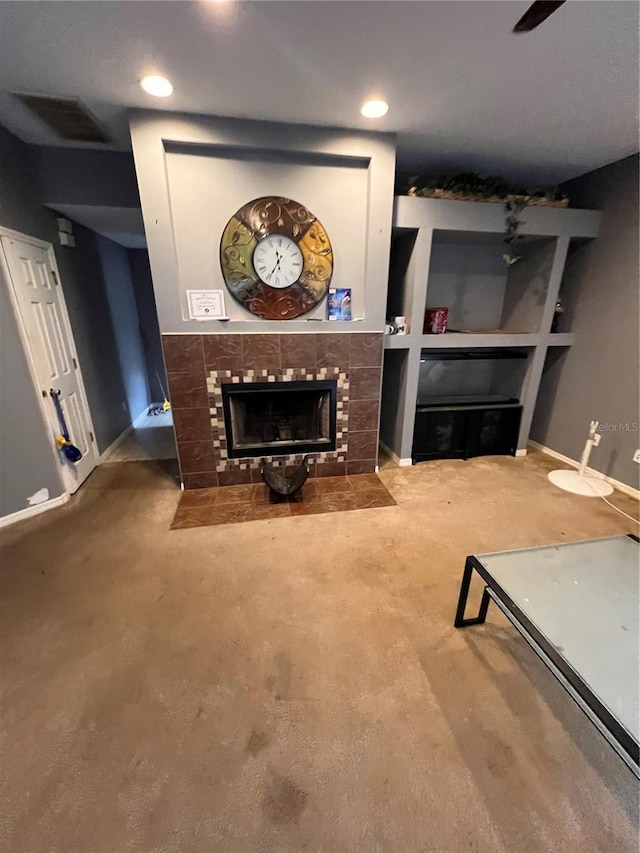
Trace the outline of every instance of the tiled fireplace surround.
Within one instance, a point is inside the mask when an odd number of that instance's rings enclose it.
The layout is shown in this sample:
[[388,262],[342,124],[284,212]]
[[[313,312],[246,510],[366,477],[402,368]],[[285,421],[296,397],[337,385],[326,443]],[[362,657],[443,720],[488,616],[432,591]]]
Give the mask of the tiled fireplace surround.
[[[383,347],[383,333],[344,333],[276,334],[166,334],[162,337],[180,466],[185,489],[193,489],[261,482],[258,459],[227,459],[223,415],[220,403],[220,385],[226,382],[293,380],[309,378],[336,378],[338,382],[338,438],[336,451],[328,454],[309,454],[310,477],[372,473],[376,466]],[[289,464],[303,457],[286,458]]]

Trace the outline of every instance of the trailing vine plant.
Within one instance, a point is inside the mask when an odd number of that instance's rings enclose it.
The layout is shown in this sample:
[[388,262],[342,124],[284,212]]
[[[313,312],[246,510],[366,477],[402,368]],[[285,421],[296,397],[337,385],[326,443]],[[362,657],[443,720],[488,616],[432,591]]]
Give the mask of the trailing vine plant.
[[516,201],[508,201],[505,205],[506,218],[505,219],[505,235],[504,242],[507,247],[502,256],[503,259],[508,266],[515,264],[521,257],[517,250],[518,242],[522,239],[522,235],[517,232],[522,221],[519,217],[522,212],[526,207],[528,203],[523,199]]
[[505,202],[505,250],[502,256],[508,266],[515,264],[521,257],[518,251],[519,241],[523,239],[518,230],[522,222],[519,216],[528,205],[538,205],[546,203],[557,207],[565,207],[569,204],[567,197],[558,192],[557,188],[527,188],[510,186],[506,180],[499,176],[485,177],[473,172],[462,172],[452,175],[441,175],[431,181],[419,175],[410,179],[410,185],[407,191],[407,195],[430,198],[446,198],[472,201]]

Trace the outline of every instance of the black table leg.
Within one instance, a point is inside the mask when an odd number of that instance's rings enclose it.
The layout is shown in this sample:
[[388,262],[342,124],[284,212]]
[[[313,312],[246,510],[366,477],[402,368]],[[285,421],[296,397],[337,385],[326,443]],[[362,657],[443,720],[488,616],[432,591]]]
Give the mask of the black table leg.
[[464,615],[472,577],[474,569],[473,560],[469,556],[466,561],[462,579],[457,609],[453,627],[463,627],[471,625],[482,624],[486,621],[486,617],[490,600],[486,586],[483,592],[478,616],[466,619]]

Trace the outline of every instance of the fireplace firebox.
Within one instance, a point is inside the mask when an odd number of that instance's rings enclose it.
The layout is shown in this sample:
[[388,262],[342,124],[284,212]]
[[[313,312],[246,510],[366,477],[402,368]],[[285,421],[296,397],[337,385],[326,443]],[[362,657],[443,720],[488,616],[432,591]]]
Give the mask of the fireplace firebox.
[[228,458],[244,458],[333,451],[336,447],[336,414],[337,382],[333,380],[309,380],[250,383],[226,383],[222,385],[222,394],[227,442]]

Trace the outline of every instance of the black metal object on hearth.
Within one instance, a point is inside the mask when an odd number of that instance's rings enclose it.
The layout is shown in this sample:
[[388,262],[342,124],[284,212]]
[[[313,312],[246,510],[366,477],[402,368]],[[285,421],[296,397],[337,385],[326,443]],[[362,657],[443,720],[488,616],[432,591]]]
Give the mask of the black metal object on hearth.
[[277,470],[264,459],[262,459],[260,468],[262,477],[264,481],[270,490],[270,498],[271,502],[277,502],[283,499],[295,496],[303,486],[309,475],[308,458],[306,455],[300,464],[288,475],[285,469]]

